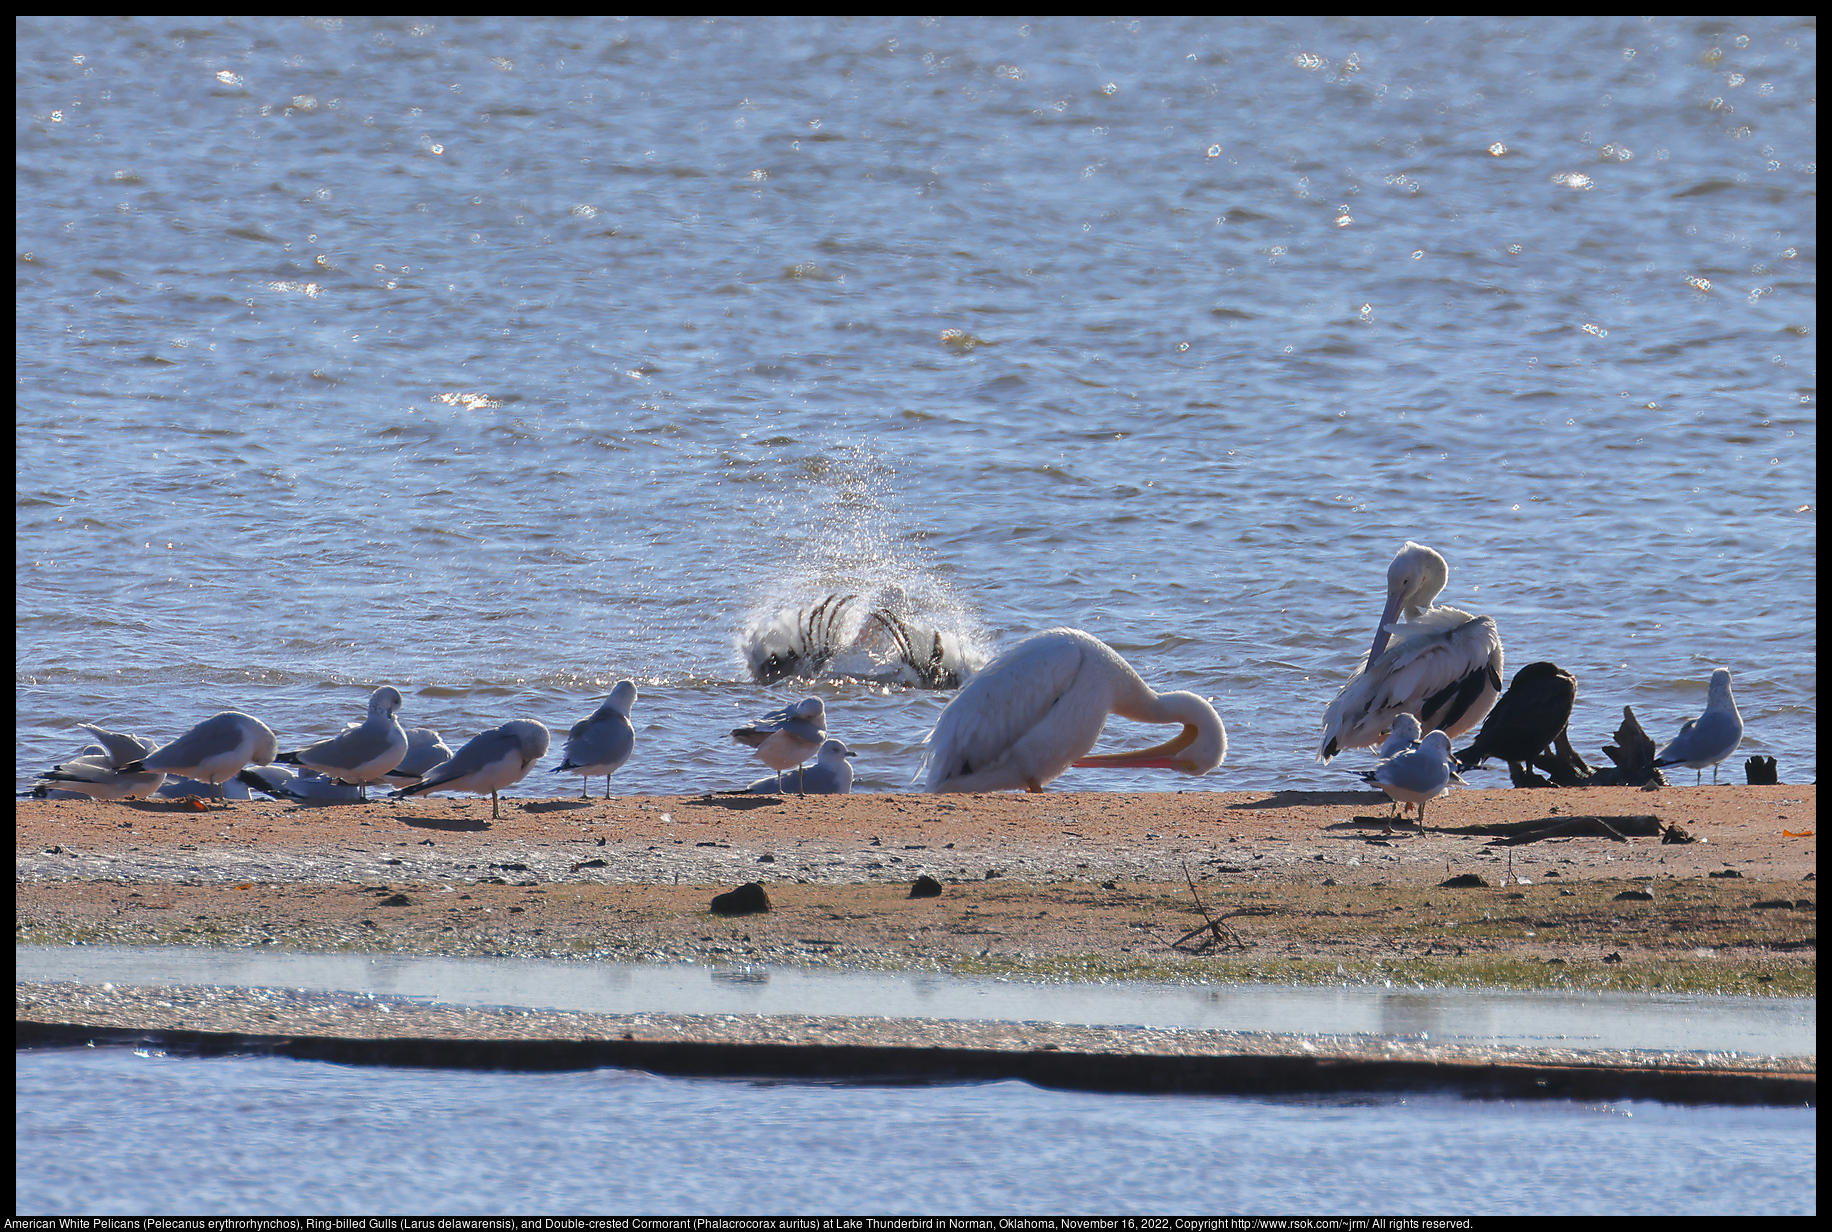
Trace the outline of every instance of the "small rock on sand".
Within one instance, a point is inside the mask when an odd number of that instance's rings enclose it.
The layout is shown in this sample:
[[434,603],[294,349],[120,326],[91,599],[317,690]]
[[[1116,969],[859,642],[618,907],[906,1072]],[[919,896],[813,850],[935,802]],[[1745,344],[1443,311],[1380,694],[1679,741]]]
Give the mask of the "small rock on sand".
[[731,916],[769,912],[771,908],[770,900],[761,882],[752,882],[714,897],[710,908],[713,914]]

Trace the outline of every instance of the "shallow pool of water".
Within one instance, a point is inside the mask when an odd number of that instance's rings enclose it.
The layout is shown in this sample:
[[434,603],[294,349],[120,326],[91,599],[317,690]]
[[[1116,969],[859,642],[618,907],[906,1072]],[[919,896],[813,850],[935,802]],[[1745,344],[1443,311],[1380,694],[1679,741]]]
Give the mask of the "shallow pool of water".
[[1816,1055],[1816,999],[1719,997],[1676,994],[1590,994],[1348,986],[1329,987],[1042,983],[921,973],[879,973],[745,965],[656,965],[492,959],[433,959],[390,955],[288,954],[177,948],[16,947],[17,979],[145,984],[263,986],[390,996],[463,1005],[510,1005],[607,1013],[810,1014],[1184,1027],[1247,1031],[1404,1036],[1448,1043],[1530,1045],[1557,1042],[1561,1047],[1725,1051],[1787,1056]]

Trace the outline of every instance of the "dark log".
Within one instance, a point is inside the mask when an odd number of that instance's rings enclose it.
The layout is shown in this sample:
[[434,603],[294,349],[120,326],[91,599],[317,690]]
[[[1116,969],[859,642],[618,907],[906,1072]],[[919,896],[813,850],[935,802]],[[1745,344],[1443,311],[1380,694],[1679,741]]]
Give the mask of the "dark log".
[[1452,828],[1444,832],[1486,836],[1489,845],[1511,846],[1563,837],[1596,836],[1626,843],[1630,837],[1662,837],[1667,830],[1658,817],[1651,815],[1623,815],[1609,816],[1581,815],[1572,817],[1547,817],[1518,822],[1492,823]]
[[1641,786],[1651,783],[1661,786],[1667,785],[1661,771],[1653,765],[1657,747],[1645,733],[1629,706],[1624,706],[1624,720],[1613,735],[1617,744],[1604,746],[1603,752],[1616,764],[1613,768],[1602,768],[1592,775],[1589,786]]

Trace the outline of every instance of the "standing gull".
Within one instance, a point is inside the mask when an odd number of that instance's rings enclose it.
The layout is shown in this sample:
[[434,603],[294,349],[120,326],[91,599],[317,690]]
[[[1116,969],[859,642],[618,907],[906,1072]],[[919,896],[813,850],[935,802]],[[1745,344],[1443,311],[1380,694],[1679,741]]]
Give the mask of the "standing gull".
[[1711,674],[1705,711],[1698,719],[1685,721],[1675,739],[1659,751],[1654,766],[1682,765],[1696,770],[1695,780],[1702,779],[1702,770],[1706,765],[1714,769],[1714,786],[1718,780],[1717,765],[1736,751],[1743,733],[1743,723],[1731,693],[1731,672],[1720,667]]
[[1463,780],[1455,772],[1449,736],[1441,730],[1426,735],[1419,747],[1385,761],[1367,774],[1368,780],[1381,788],[1396,802],[1418,805],[1418,824],[1422,830],[1425,806],[1429,801],[1447,793],[1452,782],[1463,784]]
[[[1408,540],[1389,565],[1387,600],[1365,663],[1348,680],[1327,710],[1316,760],[1326,763],[1345,749],[1375,745],[1399,713],[1416,715],[1425,731],[1442,730],[1454,738],[1473,727],[1491,710],[1501,690],[1503,651],[1493,620],[1432,603],[1447,583],[1448,567],[1443,557],[1431,548]],[[1403,612],[1405,623],[1395,623]]]
[[391,799],[440,790],[464,791],[479,794],[487,792],[492,796],[492,819],[499,818],[498,792],[523,778],[531,766],[547,753],[550,741],[548,729],[538,721],[515,720],[484,732],[467,743],[448,761],[427,772],[420,782],[392,792]]
[[366,785],[379,782],[402,761],[407,749],[407,737],[395,715],[403,703],[402,695],[393,687],[383,686],[373,691],[368,701],[368,717],[364,722],[347,728],[334,737],[298,750],[279,754],[276,760],[283,763],[304,766],[338,782],[358,786],[360,798],[366,800]]
[[792,790],[802,794],[850,794],[853,781],[853,767],[847,759],[857,755],[838,739],[828,739],[818,749],[815,765],[772,777],[767,776],[752,782],[746,790],[749,794],[778,794]]
[[188,777],[210,785],[226,807],[221,785],[233,777],[248,764],[267,765],[274,761],[277,749],[276,735],[264,724],[247,714],[231,711],[218,714],[197,724],[182,736],[141,759],[119,767],[122,772],[157,771],[168,775]]
[[[1043,791],[1043,786],[1071,767],[1160,768],[1199,776],[1220,765],[1228,746],[1222,720],[1208,702],[1192,692],[1155,693],[1117,652],[1085,631],[1059,627],[1031,636],[1007,651],[973,677],[944,710],[927,739],[924,764],[929,792]],[[1130,752],[1089,756],[1110,713],[1145,723],[1182,724],[1182,732],[1163,744]]]
[[[1422,732],[1418,720],[1410,714],[1402,713],[1394,718],[1392,726],[1376,754],[1383,762],[1415,749],[1421,740]],[[1372,785],[1378,786],[1375,769],[1359,773],[1362,779]],[[1391,803],[1390,816],[1401,806],[1397,800]]]
[[554,771],[581,774],[582,798],[588,796],[588,781],[591,776],[602,775],[607,778],[605,798],[610,797],[610,776],[626,762],[633,750],[633,729],[629,719],[630,710],[638,695],[634,681],[623,680],[616,685],[605,702],[588,718],[575,723],[570,730],[561,764]]
[[755,756],[776,771],[780,789],[781,772],[792,767],[800,767],[821,745],[825,738],[823,701],[818,697],[809,696],[792,705],[766,715],[749,726],[731,730],[732,738],[755,749]]

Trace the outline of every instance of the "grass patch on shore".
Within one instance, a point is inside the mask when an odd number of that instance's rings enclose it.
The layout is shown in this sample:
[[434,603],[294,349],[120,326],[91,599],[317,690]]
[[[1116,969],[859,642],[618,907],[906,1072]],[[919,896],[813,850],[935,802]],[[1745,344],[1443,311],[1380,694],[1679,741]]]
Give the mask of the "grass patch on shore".
[[1438,989],[1453,988],[1577,992],[1647,992],[1753,996],[1816,997],[1816,966],[1783,956],[1709,961],[1656,958],[1625,959],[1621,962],[1549,962],[1538,958],[1496,954],[1364,960],[1269,958],[1237,953],[1210,957],[1143,957],[1119,959],[1100,954],[1051,956],[987,955],[942,965],[949,974],[1075,982],[1135,981],[1174,984],[1254,984]]
[[532,938],[441,934],[412,929],[353,937],[342,929],[292,931],[264,945],[245,929],[207,926],[162,932],[118,926],[47,922],[16,928],[16,945],[164,946],[272,953],[378,953],[459,958],[526,958],[629,963],[729,963],[886,971],[930,971],[965,977],[1012,978],[1057,983],[1145,982],[1190,985],[1288,985],[1442,989],[1446,988],[1578,992],[1641,992],[1790,997],[1816,997],[1816,966],[1810,954],[1751,952],[1683,957],[1635,954],[1616,962],[1587,959],[1554,960],[1498,950],[1371,959],[1297,956],[1233,951],[1202,955],[1179,952],[1050,954],[990,951],[973,957],[873,947],[838,947],[823,952],[770,950],[740,954],[725,947],[641,939],[555,937],[545,942]]

